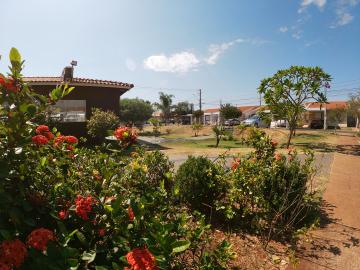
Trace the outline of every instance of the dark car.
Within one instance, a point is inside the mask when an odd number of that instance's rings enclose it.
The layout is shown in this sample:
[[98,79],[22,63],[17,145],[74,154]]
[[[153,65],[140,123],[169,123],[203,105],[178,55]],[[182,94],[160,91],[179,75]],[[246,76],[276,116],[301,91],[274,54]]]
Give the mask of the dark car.
[[227,126],[233,126],[240,125],[241,121],[238,119],[230,119],[226,120],[224,124]]
[[315,129],[322,129],[324,126],[323,120],[312,120],[309,126],[310,128]]

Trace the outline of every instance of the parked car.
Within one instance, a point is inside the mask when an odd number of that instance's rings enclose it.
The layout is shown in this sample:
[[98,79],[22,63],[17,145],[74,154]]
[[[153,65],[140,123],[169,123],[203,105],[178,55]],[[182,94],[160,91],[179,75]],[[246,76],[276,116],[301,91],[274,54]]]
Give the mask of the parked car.
[[287,127],[287,121],[285,120],[274,120],[276,121],[271,121],[270,126],[270,128]]
[[229,119],[224,122],[225,125],[228,126],[233,126],[240,125],[241,121],[239,119],[233,118],[235,119]]
[[313,129],[320,129],[324,127],[324,120],[318,119],[316,120],[312,120],[310,123],[309,127]]
[[260,127],[269,127],[268,123],[267,123],[258,116],[256,115],[253,116],[241,122],[243,124],[247,126]]

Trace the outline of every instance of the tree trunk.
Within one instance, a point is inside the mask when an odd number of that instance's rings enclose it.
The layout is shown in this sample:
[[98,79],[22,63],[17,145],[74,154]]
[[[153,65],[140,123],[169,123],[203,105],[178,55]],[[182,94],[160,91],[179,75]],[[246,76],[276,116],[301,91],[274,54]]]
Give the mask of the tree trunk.
[[295,130],[294,128],[290,126],[290,130],[289,134],[286,148],[288,149],[290,145],[291,140]]
[[215,147],[217,148],[219,144],[220,140],[220,136],[217,136],[216,139],[216,146]]

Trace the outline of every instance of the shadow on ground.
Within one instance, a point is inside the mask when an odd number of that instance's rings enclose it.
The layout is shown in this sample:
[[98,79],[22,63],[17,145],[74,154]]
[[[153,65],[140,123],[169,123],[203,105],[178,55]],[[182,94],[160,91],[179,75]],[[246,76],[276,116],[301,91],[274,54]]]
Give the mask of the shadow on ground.
[[[347,249],[360,248],[360,228],[351,227],[343,224],[341,220],[332,217],[335,207],[335,206],[323,200],[320,215],[320,228],[310,234],[307,241],[306,241],[300,246],[296,252],[298,257],[302,262],[300,269],[326,269],[337,270],[338,266],[336,265],[337,257],[342,254],[342,250]],[[290,267],[289,269],[298,269],[296,268]]]

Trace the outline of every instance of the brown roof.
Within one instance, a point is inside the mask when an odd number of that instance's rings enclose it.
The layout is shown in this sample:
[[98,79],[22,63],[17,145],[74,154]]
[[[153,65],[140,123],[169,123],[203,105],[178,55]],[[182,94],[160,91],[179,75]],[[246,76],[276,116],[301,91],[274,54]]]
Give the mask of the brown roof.
[[[344,108],[347,106],[347,102],[345,101],[331,101],[326,104],[326,108],[327,110],[331,110],[337,108]],[[310,103],[306,103],[306,109],[310,109],[314,110],[319,109],[320,111],[320,105],[323,110],[324,107],[325,109],[325,104],[322,104],[322,107],[321,104],[322,103],[316,102],[308,102]]]
[[239,106],[238,109],[242,112],[251,111],[256,110],[260,108],[260,106],[255,105],[251,105],[249,106]]
[[[80,86],[92,86],[101,87],[118,88],[125,89],[129,90],[135,86],[132,84],[125,83],[116,81],[104,80],[92,79],[82,78],[78,78],[74,77],[69,84],[73,86],[79,85]],[[64,83],[63,77],[23,77],[24,81],[29,83],[31,85],[49,85],[55,84],[53,85]]]
[[210,109],[206,109],[205,108],[204,113],[212,113],[219,112],[219,108],[211,108]]

